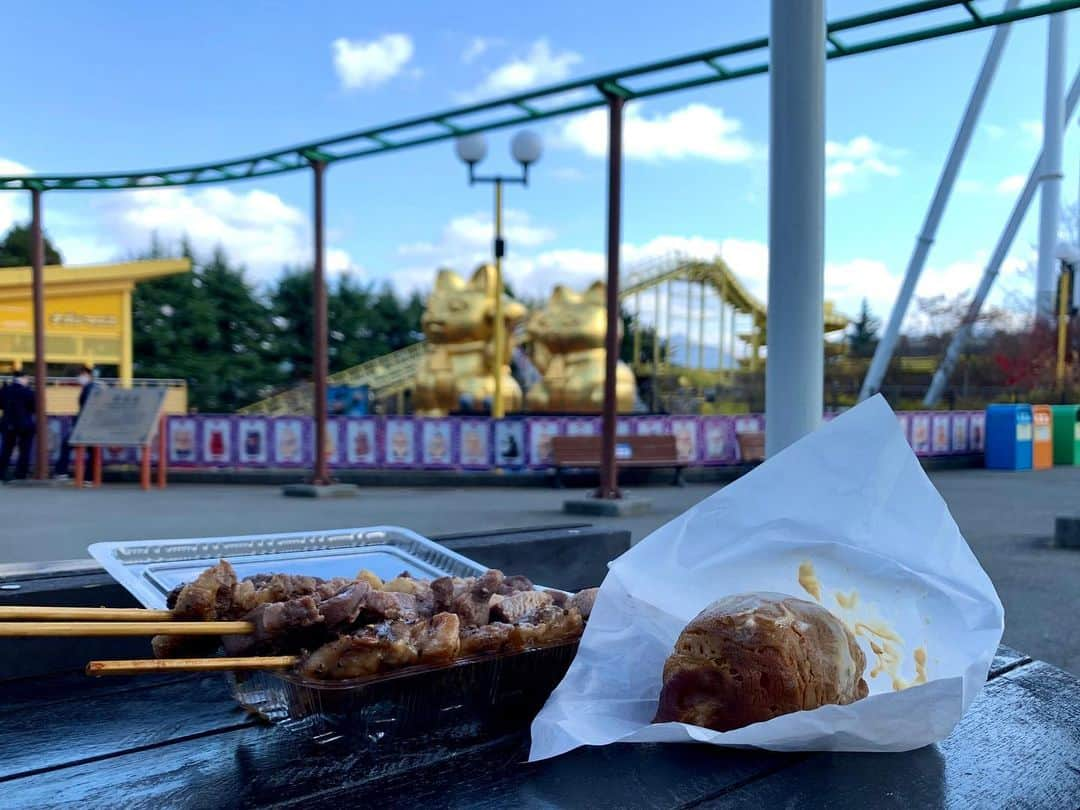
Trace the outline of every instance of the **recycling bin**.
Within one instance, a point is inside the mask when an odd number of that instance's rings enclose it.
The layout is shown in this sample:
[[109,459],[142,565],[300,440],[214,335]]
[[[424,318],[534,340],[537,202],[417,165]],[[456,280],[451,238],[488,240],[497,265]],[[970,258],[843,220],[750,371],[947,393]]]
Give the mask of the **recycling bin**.
[[985,463],[987,468],[1009,470],[1032,469],[1032,407],[1027,404],[1010,404],[1008,405],[991,405],[986,408],[985,431]]
[[1032,469],[1050,469],[1053,465],[1053,438],[1052,413],[1049,405],[1032,405]]
[[1080,405],[1055,405],[1051,407],[1053,427],[1053,460],[1056,465],[1075,465],[1080,464]]

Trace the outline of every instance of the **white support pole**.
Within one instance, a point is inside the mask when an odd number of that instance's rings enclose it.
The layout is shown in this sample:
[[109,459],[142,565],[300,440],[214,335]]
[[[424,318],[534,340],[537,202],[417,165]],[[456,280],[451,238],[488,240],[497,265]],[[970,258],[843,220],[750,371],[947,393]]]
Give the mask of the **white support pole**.
[[[878,392],[894,351],[901,327],[965,156],[1010,32],[1010,23],[996,28],[961,121],[908,264],[902,284],[862,385],[859,395],[860,402]],[[1012,11],[1019,4],[1019,0],[1008,0],[1003,11]]]
[[766,455],[771,457],[819,426],[823,411],[823,357],[824,177],[825,21],[823,0],[772,0],[770,19],[769,262],[767,327],[768,359],[766,370]]
[[[934,407],[939,400],[952,373],[1000,268],[1010,249],[1013,241],[1033,198],[1041,176],[1044,154],[1039,154],[986,267],[964,320],[956,331],[932,380],[923,401],[925,407]],[[1080,71],[1078,71],[1069,89],[1063,120],[1067,121],[1071,118],[1080,95]]]
[[1042,179],[1035,308],[1037,317],[1047,322],[1053,319],[1056,281],[1056,256],[1061,205],[1063,133],[1065,118],[1063,110],[1065,39],[1066,25],[1065,14],[1059,13],[1048,17],[1047,64],[1044,107]]

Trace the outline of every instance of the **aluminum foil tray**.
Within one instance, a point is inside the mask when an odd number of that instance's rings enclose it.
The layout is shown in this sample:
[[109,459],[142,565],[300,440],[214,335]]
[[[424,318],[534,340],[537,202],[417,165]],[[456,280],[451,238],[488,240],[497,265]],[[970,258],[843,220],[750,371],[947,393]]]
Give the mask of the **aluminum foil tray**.
[[165,608],[167,595],[176,585],[192,580],[205,569],[221,559],[229,560],[240,578],[258,573],[286,573],[316,576],[326,579],[338,576],[352,577],[365,567],[384,579],[390,579],[405,571],[418,578],[435,578],[446,575],[466,577],[482,574],[487,568],[401,526],[377,526],[361,528],[224,537],[141,541],[100,542],[89,546],[89,553],[146,608]]

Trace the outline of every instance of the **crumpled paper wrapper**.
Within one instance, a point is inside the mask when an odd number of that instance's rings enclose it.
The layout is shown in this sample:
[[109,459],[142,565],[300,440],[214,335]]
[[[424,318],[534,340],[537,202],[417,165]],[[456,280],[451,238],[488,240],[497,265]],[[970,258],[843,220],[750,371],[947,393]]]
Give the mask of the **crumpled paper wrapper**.
[[[784,751],[905,751],[946,738],[982,687],[1005,626],[1003,608],[992,584],[961,535],[946,506],[909,447],[889,406],[879,395],[850,410],[659,529],[611,563],[573,664],[532,725],[531,761],[555,756],[577,747],[622,742],[693,742]],[[799,583],[799,568],[810,563],[821,585],[821,603],[853,627],[860,624],[891,629],[902,641],[889,643],[897,665],[869,677],[877,659],[869,642],[884,648],[885,640],[870,633],[857,639],[867,656],[868,697],[846,706],[831,705],[785,715],[724,733],[679,723],[651,724],[660,694],[663,665],[684,625],[706,606],[724,595],[752,591],[772,591],[813,599]],[[917,683],[915,649],[925,650],[925,683]],[[853,609],[842,607],[854,591],[858,599]]]

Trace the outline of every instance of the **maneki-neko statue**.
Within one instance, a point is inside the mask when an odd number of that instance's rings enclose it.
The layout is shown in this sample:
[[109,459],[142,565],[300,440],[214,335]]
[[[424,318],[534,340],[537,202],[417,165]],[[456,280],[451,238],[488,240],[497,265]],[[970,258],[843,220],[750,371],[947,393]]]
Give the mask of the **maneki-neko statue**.
[[[533,314],[528,323],[528,334],[533,346],[532,361],[543,374],[543,379],[530,388],[526,400],[527,409],[534,411],[576,413],[600,412],[603,404],[605,375],[606,285],[599,281],[590,286],[584,294],[575,293],[560,285],[556,286],[545,308]],[[617,364],[616,395],[617,407],[620,412],[632,412],[636,397],[636,381],[631,369],[621,361]]]
[[496,275],[494,266],[484,265],[477,269],[468,282],[451,270],[440,270],[421,321],[427,344],[426,352],[418,369],[414,391],[414,410],[417,415],[433,417],[455,412],[490,413],[495,394],[495,373],[502,374],[501,391],[505,412],[519,411],[522,404],[521,388],[511,374],[508,362],[512,349],[514,329],[525,320],[526,310],[521,304],[503,295],[502,311],[505,330],[505,351],[500,363],[495,357],[495,331]]

